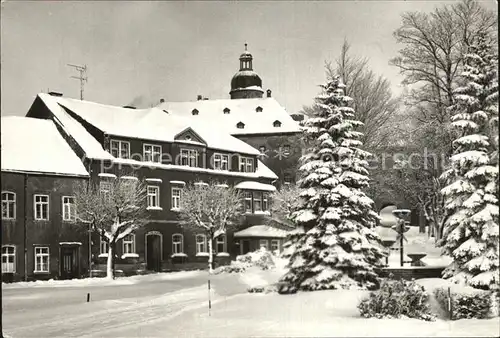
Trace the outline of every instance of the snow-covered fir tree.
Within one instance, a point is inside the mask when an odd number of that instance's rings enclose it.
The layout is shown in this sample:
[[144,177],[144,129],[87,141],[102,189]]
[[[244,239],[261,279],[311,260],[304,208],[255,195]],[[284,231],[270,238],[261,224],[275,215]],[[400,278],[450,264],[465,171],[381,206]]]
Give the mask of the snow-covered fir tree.
[[373,210],[373,201],[362,192],[368,185],[367,157],[370,154],[360,149],[362,134],[355,129],[362,124],[354,118],[354,109],[347,107],[351,99],[344,95],[344,86],[338,77],[323,86],[323,93],[316,98],[316,113],[305,122],[304,135],[307,152],[301,159],[301,178],[299,182],[301,202],[299,207],[292,217],[298,228],[304,230],[296,232],[294,243],[286,248],[290,251],[289,272],[282,277],[279,290],[280,293],[291,293],[301,290],[312,290],[350,288],[378,288],[379,284],[374,267],[381,266],[384,255],[380,239],[374,229],[378,215]]
[[499,153],[495,132],[491,130],[498,121],[498,93],[497,70],[498,58],[485,34],[481,34],[465,56],[465,64],[463,74],[463,85],[455,90],[455,104],[451,108],[453,113],[452,124],[457,131],[457,138],[453,144],[453,154],[451,158],[451,168],[442,175],[450,183],[441,191],[445,198],[445,206],[449,216],[445,224],[444,234],[442,243],[444,253],[453,257],[453,262],[444,272],[444,277],[479,288],[499,288],[499,245],[498,162],[494,160],[495,153]]

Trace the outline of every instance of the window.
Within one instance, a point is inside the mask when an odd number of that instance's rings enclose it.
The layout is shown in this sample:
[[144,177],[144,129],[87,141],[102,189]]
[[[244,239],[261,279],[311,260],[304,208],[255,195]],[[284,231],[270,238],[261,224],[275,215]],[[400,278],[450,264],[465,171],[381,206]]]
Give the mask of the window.
[[16,210],[16,194],[11,192],[2,192],[2,219],[15,219],[16,215],[15,216]]
[[254,162],[252,158],[244,157],[240,157],[240,172],[254,172],[253,166],[254,168]]
[[1,265],[1,272],[4,273],[14,273],[16,272],[15,257],[15,246],[11,245],[4,245],[6,246],[2,246]]
[[216,252],[219,253],[223,253],[227,252],[226,243],[226,235],[222,234],[223,235],[218,236],[216,240]]
[[193,167],[197,167],[198,165],[198,153],[196,150],[190,149],[181,149],[181,165],[183,165]]
[[161,160],[162,150],[161,146],[148,144],[144,144],[143,147],[143,153],[144,161],[149,162],[161,163]]
[[223,111],[224,113],[225,114],[229,114],[230,113],[230,109],[226,107],[226,109],[225,107]]
[[253,201],[254,205],[254,210],[257,211],[262,211],[262,192],[255,192],[253,193],[254,199]]
[[256,108],[256,112],[262,112],[263,110],[263,108],[259,106],[257,107]]
[[268,247],[268,240],[264,239],[261,239],[259,242],[260,249],[261,248],[265,248],[266,250],[270,249]]
[[149,207],[158,208],[160,207],[159,203],[159,199],[160,195],[159,193],[160,189],[159,186],[148,186],[147,189],[147,206]]
[[217,170],[228,170],[229,156],[227,155],[216,153],[214,155],[214,169]]
[[202,253],[208,253],[206,236],[201,234],[197,235],[196,236],[196,252],[197,254]]
[[240,122],[238,122],[236,126],[238,129],[243,129],[245,125],[244,123]]
[[49,218],[49,196],[47,195],[34,195],[34,198],[35,220],[48,220]]
[[267,211],[268,209],[268,193],[263,193],[262,196],[262,209],[263,211]]
[[199,113],[200,112],[196,109],[193,109],[192,111],[192,115],[198,115]]
[[179,254],[184,252],[183,247],[183,235],[181,234],[173,234],[172,238],[172,242],[173,254]]
[[252,213],[253,209],[252,208],[252,193],[250,192],[245,192],[244,195],[244,204],[245,212],[250,213]]
[[63,220],[66,221],[75,221],[76,219],[76,208],[74,200],[74,197],[65,196],[64,195],[62,199],[63,213]]
[[284,176],[284,184],[291,184],[292,180],[291,175],[289,173],[285,173]]
[[130,143],[125,141],[110,140],[111,150],[111,155],[116,158],[119,158],[126,159],[130,158]]
[[271,241],[271,251],[280,251],[279,248],[279,240],[274,239],[272,240]]
[[111,183],[109,182],[101,181],[99,186],[100,192],[101,195],[105,198],[110,198],[111,187]]
[[273,122],[273,127],[281,127],[281,122],[278,120],[277,120]]
[[282,151],[282,153],[286,156],[290,155],[290,146],[288,145],[284,145]]
[[49,263],[50,259],[49,252],[49,247],[35,247],[35,268],[34,272],[49,272]]
[[172,188],[172,209],[180,209],[181,190],[180,188]]
[[101,237],[100,240],[100,254],[108,254],[109,250],[109,243],[107,242]]
[[123,245],[123,254],[128,254],[135,253],[135,235],[133,234],[128,234],[130,235],[125,236],[122,241]]

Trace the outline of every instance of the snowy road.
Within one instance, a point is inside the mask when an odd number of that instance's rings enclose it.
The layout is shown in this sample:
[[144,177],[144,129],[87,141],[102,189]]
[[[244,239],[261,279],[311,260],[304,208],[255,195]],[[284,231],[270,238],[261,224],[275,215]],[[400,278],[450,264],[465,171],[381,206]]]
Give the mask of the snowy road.
[[[208,291],[206,274],[202,273],[177,280],[149,281],[131,285],[74,287],[33,287],[2,290],[3,304],[3,331],[9,336],[14,337],[96,337],[137,336],[141,333],[129,333],[131,328],[141,327],[150,323],[167,320],[187,310],[207,306]],[[242,284],[236,275],[226,275],[222,276],[213,276],[213,298],[220,300],[246,291],[246,285]],[[86,302],[87,291],[91,293],[91,302]]]

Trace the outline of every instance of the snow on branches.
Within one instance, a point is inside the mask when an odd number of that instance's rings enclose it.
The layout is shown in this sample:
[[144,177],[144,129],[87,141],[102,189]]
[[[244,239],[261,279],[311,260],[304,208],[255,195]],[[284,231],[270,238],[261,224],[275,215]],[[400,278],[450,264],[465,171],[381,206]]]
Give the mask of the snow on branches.
[[446,174],[448,185],[441,191],[445,199],[445,206],[450,216],[445,224],[444,236],[442,243],[444,252],[453,257],[453,263],[444,271],[444,277],[480,288],[496,288],[500,287],[499,272],[499,216],[498,193],[498,168],[494,153],[498,154],[498,136],[492,132],[491,128],[498,120],[498,105],[492,98],[498,98],[497,68],[498,57],[493,51],[491,43],[487,41],[487,35],[483,33],[478,35],[475,42],[464,57],[465,61],[462,86],[455,90],[455,104],[449,108],[454,114],[451,122],[457,133],[457,138],[453,143],[454,149],[451,159],[451,167]]
[[291,216],[297,226],[293,243],[288,244],[284,254],[289,260],[289,272],[281,278],[280,293],[288,293],[303,290],[335,289],[357,287],[370,289],[378,287],[378,280],[373,268],[382,265],[383,252],[380,239],[374,231],[378,215],[373,211],[373,201],[364,194],[363,190],[368,186],[367,167],[366,159],[370,154],[360,149],[362,134],[354,130],[362,124],[354,118],[354,110],[348,106],[352,100],[343,94],[343,85],[337,77],[322,87],[324,91],[317,97],[314,116],[307,120],[304,127],[304,135],[307,151],[301,159],[301,179],[299,183],[300,192],[297,209]]
[[223,184],[216,182],[192,184],[185,186],[181,192],[181,205],[179,211],[179,217],[183,226],[190,228],[196,231],[204,233],[207,237],[208,241],[209,270],[212,271],[213,255],[212,245],[214,240],[221,235],[225,234],[228,227],[234,225],[236,219],[241,213],[242,202],[238,190]]
[[135,177],[129,176],[121,176],[121,177],[103,180],[98,185],[91,182],[82,182],[76,183],[74,188],[75,204],[77,212],[77,216],[81,221],[90,225],[93,231],[99,234],[100,238],[109,244],[108,260],[107,265],[107,278],[114,278],[114,267],[115,247],[117,242],[142,227],[147,223],[149,215],[147,211],[147,185]]

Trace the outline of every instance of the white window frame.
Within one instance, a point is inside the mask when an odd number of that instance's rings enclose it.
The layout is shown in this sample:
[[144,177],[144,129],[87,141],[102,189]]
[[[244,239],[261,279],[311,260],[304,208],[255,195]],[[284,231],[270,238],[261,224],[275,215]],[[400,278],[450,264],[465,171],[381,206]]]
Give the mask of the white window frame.
[[290,154],[291,149],[290,145],[284,145],[282,151],[282,152],[285,156],[289,156]]
[[100,239],[100,255],[107,255],[109,251],[109,243],[105,241],[101,236]]
[[262,206],[263,202],[262,204],[263,196],[262,198],[263,193],[260,191],[256,191],[254,192],[253,193],[253,207],[255,212],[259,211],[263,211]]
[[214,170],[229,170],[229,156],[226,154],[218,153],[214,153]]
[[[3,191],[1,192],[2,198],[2,219],[7,219],[5,220],[12,219],[16,219],[16,197],[17,199],[16,193],[9,191]],[[11,204],[13,206],[12,209],[12,215],[10,215],[10,208]],[[13,200],[9,199],[9,197],[12,197],[13,195]],[[5,217],[4,214],[4,210],[5,212]]]
[[[136,245],[135,234],[129,234],[122,238],[122,254],[135,254],[136,252]],[[128,250],[128,246],[130,246],[130,251]]]
[[[2,245],[1,260],[1,273],[16,273],[16,246],[14,245]],[[8,249],[13,249],[13,252],[8,252]],[[3,262],[5,258],[6,262]],[[12,258],[12,262],[8,262],[11,260]],[[5,251],[4,253],[4,249],[6,249]]]
[[[76,221],[76,208],[74,200],[76,198],[73,196],[63,196],[62,199],[62,217],[63,221],[74,222]],[[72,203],[67,202],[67,199],[73,199]],[[66,207],[68,207],[69,211],[69,216],[66,211]]]
[[[116,140],[111,139],[113,140],[110,140],[110,152],[112,156],[116,158],[129,159],[130,157],[130,142],[126,141]],[[123,154],[124,150],[126,150],[126,157],[123,156]],[[116,152],[117,157],[112,153]],[[125,149],[124,148],[125,144],[126,145],[126,149]]]
[[[253,196],[252,192],[248,191],[244,191],[243,195],[244,201],[244,212],[247,213],[252,213],[253,211]],[[249,201],[249,208],[247,208],[247,204]]]
[[149,144],[145,143],[144,145],[143,143],[143,153],[144,161],[146,162],[161,163],[162,151],[162,147],[161,145]]
[[[183,188],[176,187],[172,187],[171,192],[171,209],[175,210],[179,210],[181,207],[182,189]],[[178,197],[177,194],[174,194],[174,190],[176,193],[178,190]]]
[[[279,252],[280,250],[280,245],[279,240],[275,239],[272,239],[271,242],[271,250],[272,252],[277,251]],[[276,249],[273,249],[273,247],[276,247]]]
[[[50,272],[50,248],[47,246],[36,246],[34,249],[35,261],[34,272],[37,273],[46,273]],[[38,269],[39,263],[38,265],[39,259],[41,262],[41,267],[42,268]],[[42,251],[46,249],[46,253]],[[46,260],[46,262],[45,263],[42,261]]]
[[[183,234],[179,233],[174,233],[172,236],[172,253],[175,254],[180,254],[184,253],[184,238]],[[179,236],[180,240],[176,240],[176,236]]]
[[259,242],[259,248],[265,247],[267,251],[268,249],[269,251],[269,241],[266,239],[260,239]]
[[269,205],[269,194],[267,192],[263,192],[262,195],[262,211],[268,211]]
[[[226,253],[227,251],[227,244],[226,235],[224,234],[220,234],[216,239],[215,247],[217,253]],[[222,245],[222,249],[224,250],[219,250],[219,245]]]
[[[195,238],[196,248],[196,254],[204,253],[208,253],[207,236],[203,234],[196,234]],[[202,238],[202,241],[199,241],[200,238]],[[202,250],[203,248],[203,252]]]
[[160,187],[157,185],[148,185],[147,188],[147,207],[150,208],[160,208]]
[[[198,151],[194,149],[182,148],[180,149],[181,159],[181,165],[192,167],[198,167]],[[186,164],[183,163],[183,160],[186,160]]]
[[112,187],[110,182],[106,181],[100,181],[99,184],[99,191],[102,196],[104,196],[104,198],[110,198],[110,194]]
[[[49,204],[50,200],[49,195],[41,194],[35,194],[33,199],[34,205],[34,219],[37,220],[49,220],[50,205]],[[46,206],[46,218],[40,217],[38,217],[38,214],[37,209],[39,205],[41,209],[41,216],[43,216],[43,207]],[[37,197],[46,197],[47,200],[45,202],[43,201],[37,201]]]
[[249,172],[254,172],[254,162],[253,158],[249,157],[240,156],[239,164],[240,172],[246,172],[251,173]]
[[[284,184],[287,184],[288,185],[292,183],[292,175],[289,173],[284,173],[283,180]],[[285,178],[289,178],[289,180],[288,180]]]

